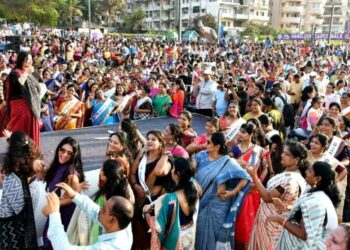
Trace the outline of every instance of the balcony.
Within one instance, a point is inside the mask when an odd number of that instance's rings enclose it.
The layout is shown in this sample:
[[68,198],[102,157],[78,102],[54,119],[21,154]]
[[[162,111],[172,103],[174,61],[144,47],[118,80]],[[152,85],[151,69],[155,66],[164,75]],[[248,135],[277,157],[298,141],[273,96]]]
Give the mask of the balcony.
[[320,8],[318,9],[309,9],[307,10],[307,14],[316,15],[323,15],[324,13],[324,9]]
[[283,24],[291,24],[289,23],[299,24],[300,22],[300,17],[282,17],[281,22]]
[[287,5],[283,7],[282,8],[282,12],[289,13],[302,13],[304,10],[305,9],[301,6],[291,6]]
[[283,3],[295,2],[299,2],[301,3],[304,1],[302,0],[283,0],[281,1],[283,5]]
[[239,1],[235,0],[223,0],[221,1],[224,5],[225,4],[240,5]]
[[[339,11],[334,11],[333,16],[345,16],[341,10],[337,10]],[[332,10],[328,10],[328,9],[322,14],[325,16],[331,16],[332,12]]]

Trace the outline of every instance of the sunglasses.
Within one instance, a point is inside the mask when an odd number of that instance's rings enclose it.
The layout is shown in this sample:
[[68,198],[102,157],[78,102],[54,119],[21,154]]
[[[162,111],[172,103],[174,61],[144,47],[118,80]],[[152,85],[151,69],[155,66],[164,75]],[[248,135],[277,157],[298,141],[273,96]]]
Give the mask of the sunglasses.
[[60,150],[59,151],[64,154],[66,153],[70,156],[73,156],[73,152],[66,149],[62,147],[58,149]]

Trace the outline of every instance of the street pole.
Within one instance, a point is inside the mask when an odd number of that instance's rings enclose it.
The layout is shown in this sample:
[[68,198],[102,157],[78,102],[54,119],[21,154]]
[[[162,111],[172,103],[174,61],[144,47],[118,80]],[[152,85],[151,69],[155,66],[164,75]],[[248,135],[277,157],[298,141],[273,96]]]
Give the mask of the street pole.
[[[182,1],[180,0],[179,3],[179,39],[181,43],[182,40],[182,4],[181,6]],[[193,10],[188,10],[191,11]]]
[[88,12],[89,26],[89,40],[91,37],[91,0],[88,0]]
[[219,6],[218,13],[218,26],[217,41],[218,45],[220,45],[220,15],[221,9]]
[[328,44],[330,44],[331,36],[333,22],[334,10],[335,6],[332,0],[332,9],[330,22],[329,26],[328,39]]

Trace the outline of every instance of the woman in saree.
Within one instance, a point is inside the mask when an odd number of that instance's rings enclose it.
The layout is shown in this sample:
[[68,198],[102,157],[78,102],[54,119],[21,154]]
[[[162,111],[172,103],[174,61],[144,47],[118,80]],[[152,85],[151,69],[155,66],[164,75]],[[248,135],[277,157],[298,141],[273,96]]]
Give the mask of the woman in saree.
[[257,119],[263,114],[265,114],[262,111],[263,102],[259,99],[257,98],[253,98],[251,101],[251,111],[247,113],[243,116],[243,119],[248,120],[252,118],[257,118]]
[[295,202],[305,190],[306,184],[303,176],[308,165],[307,160],[306,162],[307,152],[305,146],[299,142],[291,141],[287,141],[283,149],[281,164],[284,167],[285,171],[272,177],[267,183],[266,189],[258,177],[258,168],[257,166],[253,168],[249,167],[247,169],[253,180],[257,191],[258,191],[261,198],[260,206],[255,218],[253,229],[251,233],[248,249],[268,250],[274,248],[281,236],[282,227],[272,223],[266,223],[266,218],[270,215],[275,215],[279,212],[274,205],[274,201],[282,202],[286,208],[284,214],[292,208]]
[[312,139],[310,145],[310,149],[308,152],[308,156],[307,160],[309,161],[310,165],[317,161],[324,161],[330,164],[335,174],[336,179],[336,183],[341,195],[341,200],[339,204],[337,209],[337,213],[339,221],[342,221],[345,196],[346,189],[347,183],[347,170],[345,166],[335,158],[326,151],[328,147],[328,139],[326,135],[320,134],[316,134]]
[[[104,206],[107,200],[113,196],[121,196],[129,200],[133,205],[135,202],[135,198],[127,177],[125,173],[121,164],[117,161],[111,159],[104,162],[99,174],[99,178],[98,185],[99,190],[97,192],[94,196],[94,200],[100,207]],[[91,245],[95,244],[102,232],[102,228],[100,225],[92,223],[88,231],[89,235],[88,238],[90,242],[86,245]]]
[[74,85],[68,85],[67,90],[66,99],[62,102],[61,103],[57,111],[57,115],[54,117],[55,123],[55,130],[61,130],[74,129],[80,127],[82,118],[83,110],[82,103],[73,95],[75,94],[75,90]]
[[235,230],[235,219],[240,210],[243,199],[249,188],[251,180],[247,172],[240,167],[238,163],[227,155],[229,151],[225,143],[225,137],[223,133],[219,132],[215,132],[209,138],[207,144],[207,150],[197,153],[194,158],[198,169],[196,179],[204,191],[200,201],[197,221],[195,245],[195,249],[207,250],[218,249],[234,249],[234,242],[233,237]]
[[283,229],[282,235],[276,247],[277,250],[301,249],[310,250],[326,249],[325,241],[327,235],[338,226],[337,215],[335,209],[339,203],[340,200],[339,191],[335,183],[335,175],[328,163],[320,161],[316,161],[306,172],[306,182],[311,188],[296,202],[288,216],[277,215],[269,216],[268,220],[282,227]]
[[225,131],[229,130],[230,126],[233,124],[240,118],[239,107],[238,103],[235,101],[231,101],[228,105],[227,109],[224,115],[221,117],[220,118],[219,122],[221,131]]
[[150,245],[150,234],[148,233],[149,227],[142,215],[142,209],[144,205],[149,204],[163,194],[169,189],[171,164],[169,154],[165,152],[165,144],[161,132],[157,131],[149,131],[147,134],[147,143],[146,141],[147,151],[141,151],[135,160],[130,175],[130,182],[134,191],[136,200],[135,207],[135,214],[133,222],[133,233],[134,237],[133,244],[133,249],[149,249]]
[[[200,188],[194,179],[195,173],[195,168],[190,160],[181,157],[174,160],[174,167],[171,172],[172,181],[176,184],[173,192],[163,195],[156,200],[153,206],[147,205],[143,208],[144,215],[152,230],[151,249],[161,249],[174,250],[179,249],[190,250],[194,249],[194,239],[196,220],[196,206],[198,202],[200,192]],[[151,213],[154,213],[155,217],[155,222],[152,222]]]
[[115,121],[114,120],[113,116],[115,115],[114,110],[116,106],[116,102],[114,101],[110,98],[106,98],[103,93],[104,92],[100,89],[99,88],[96,92],[96,99],[94,99],[95,94],[91,93],[89,96],[86,103],[86,107],[87,109],[91,109],[92,107],[91,119],[93,126],[102,125],[106,125],[111,124]]
[[[265,153],[264,149],[256,143],[255,138],[255,129],[254,125],[250,124],[243,124],[240,129],[238,135],[238,139],[240,143],[232,147],[231,152],[239,164],[243,168],[257,164],[259,165],[259,178],[262,182],[267,175],[268,171],[267,165],[268,157]],[[259,208],[260,202],[260,197],[258,191],[252,185],[249,191],[244,200],[241,209],[241,211],[238,215],[236,221],[236,228],[239,228],[235,234],[235,249],[246,249],[248,244],[249,240],[256,214]]]

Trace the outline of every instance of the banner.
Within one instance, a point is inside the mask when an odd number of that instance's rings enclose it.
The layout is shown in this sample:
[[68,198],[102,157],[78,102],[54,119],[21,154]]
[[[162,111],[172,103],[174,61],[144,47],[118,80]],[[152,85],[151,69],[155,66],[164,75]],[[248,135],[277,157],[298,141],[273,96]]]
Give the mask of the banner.
[[[295,34],[279,34],[278,37],[277,37],[279,41],[286,40],[293,40],[298,41],[315,39],[316,40],[328,40],[328,34],[322,33],[316,33],[314,38],[312,34],[311,34],[304,33],[306,34],[297,33]],[[336,34],[330,34],[331,40],[350,40],[350,33],[338,33]]]

